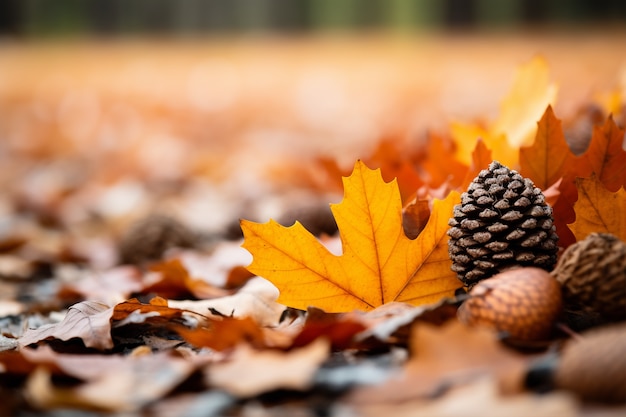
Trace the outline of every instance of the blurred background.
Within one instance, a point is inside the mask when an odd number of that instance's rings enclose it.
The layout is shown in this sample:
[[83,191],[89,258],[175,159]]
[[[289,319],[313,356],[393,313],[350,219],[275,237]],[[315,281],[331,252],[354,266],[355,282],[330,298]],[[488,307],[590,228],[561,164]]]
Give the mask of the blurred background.
[[146,33],[173,36],[196,34],[239,34],[248,32],[308,33],[331,28],[349,31],[368,29],[393,29],[412,30],[425,28],[443,30],[460,28],[520,25],[575,25],[595,23],[623,23],[626,16],[626,7],[623,1],[617,0],[511,0],[507,1],[487,0],[444,0],[440,1],[418,0],[214,0],[136,0],[132,1],[112,0],[4,0],[0,5],[0,31],[8,35],[33,37],[56,35],[94,35],[115,36]]
[[[282,203],[283,189],[303,184],[302,178],[292,180],[291,169],[323,157],[349,170],[355,160],[371,154],[384,138],[400,146],[416,148],[435,133],[445,138],[452,122],[493,121],[518,67],[540,54],[549,65],[551,81],[559,85],[555,114],[567,121],[584,112],[586,120],[604,120],[609,109],[619,109],[626,87],[626,3],[622,0],[450,0],[440,1],[414,0],[2,0],[0,8],[0,213],[34,216],[40,223],[66,227],[100,219],[128,219],[156,209],[173,213],[198,230],[218,231],[238,217],[257,218],[274,217],[294,202]],[[328,201],[316,178],[313,197],[298,195],[296,201],[319,198]]]

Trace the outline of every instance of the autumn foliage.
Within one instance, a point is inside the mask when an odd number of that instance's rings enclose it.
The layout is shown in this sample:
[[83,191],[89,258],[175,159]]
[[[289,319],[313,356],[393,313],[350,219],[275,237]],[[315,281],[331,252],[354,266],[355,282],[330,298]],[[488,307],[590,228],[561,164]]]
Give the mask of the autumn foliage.
[[[337,159],[321,155],[302,162],[283,161],[266,173],[282,190],[295,188],[322,199],[343,192],[341,201],[330,204],[329,212],[314,205],[313,217],[284,222],[278,213],[265,223],[236,213],[228,229],[217,234],[187,233],[192,226],[152,217],[137,230],[128,227],[128,219],[107,222],[105,209],[74,217],[81,203],[89,205],[97,192],[83,194],[68,186],[40,200],[17,194],[15,208],[31,214],[38,226],[19,228],[1,241],[2,271],[18,288],[14,297],[28,300],[28,291],[43,291],[52,301],[2,303],[0,346],[0,414],[11,414],[22,408],[33,411],[93,410],[114,415],[191,415],[200,406],[209,415],[253,415],[261,406],[290,412],[317,407],[330,415],[410,415],[418,409],[433,413],[481,397],[481,411],[497,410],[506,415],[578,415],[580,393],[535,395],[531,389],[547,390],[529,382],[538,365],[555,367],[555,354],[585,336],[561,322],[560,288],[547,271],[541,271],[558,302],[534,308],[533,324],[541,328],[540,337],[517,340],[488,327],[472,327],[456,317],[459,306],[469,297],[451,266],[447,233],[454,208],[477,175],[495,159],[529,179],[541,190],[552,208],[560,252],[594,233],[607,233],[626,241],[626,143],[623,114],[607,115],[584,136],[554,114],[557,86],[551,81],[547,62],[538,56],[520,67],[495,119],[477,122],[452,122],[445,131],[429,132],[417,139],[397,130],[386,135],[348,166]],[[491,284],[479,286],[496,300],[521,299],[514,311],[489,301],[466,303],[480,306],[481,319],[525,322],[525,308],[540,299],[526,281],[506,286]],[[195,207],[174,197],[180,186],[179,179],[152,184],[164,207]],[[132,184],[114,190],[125,197],[118,201],[142,201]],[[114,253],[122,240],[136,261],[125,263]],[[215,191],[193,182],[184,191]],[[239,196],[242,207],[262,193]],[[43,276],[52,273],[55,285],[39,285]],[[315,225],[315,221],[336,226],[336,234]],[[182,229],[189,247],[176,246]],[[540,311],[550,311],[550,322],[541,322]],[[105,228],[108,234],[93,238]]]
[[[402,301],[417,305],[452,296],[459,285],[450,272],[450,261],[447,255],[447,221],[451,216],[453,206],[459,202],[459,194],[472,178],[493,159],[503,160],[542,189],[552,207],[562,249],[594,232],[611,233],[624,239],[624,188],[626,184],[626,155],[624,133],[609,116],[604,126],[595,128],[587,150],[579,157],[572,152],[565,138],[561,122],[549,104],[535,126],[532,120],[538,106],[552,98],[554,87],[547,82],[547,68],[544,61],[535,59],[520,70],[510,95],[504,100],[501,117],[490,127],[466,126],[455,134],[449,146],[441,146],[445,139],[434,138],[428,152],[420,157],[404,155],[389,142],[384,141],[369,160],[398,177],[386,184],[377,172],[369,170],[363,161],[357,161],[352,174],[344,179],[344,201],[331,207],[339,228],[342,250],[341,256],[332,254],[298,223],[286,228],[273,221],[262,225],[243,220],[244,246],[255,256],[249,270],[272,281],[281,291],[280,302],[301,309],[311,305],[333,311],[368,310],[392,301]],[[409,241],[401,227],[401,191],[413,188],[415,201],[406,205],[405,215],[413,219],[412,224],[421,225],[415,239]],[[424,215],[414,209],[424,198],[433,205],[424,222]],[[475,143],[470,160],[464,165],[467,143]],[[446,179],[442,181],[436,167],[445,167]],[[480,136],[471,141],[470,131]],[[532,85],[532,94],[522,94]],[[449,161],[442,165],[439,160]]]

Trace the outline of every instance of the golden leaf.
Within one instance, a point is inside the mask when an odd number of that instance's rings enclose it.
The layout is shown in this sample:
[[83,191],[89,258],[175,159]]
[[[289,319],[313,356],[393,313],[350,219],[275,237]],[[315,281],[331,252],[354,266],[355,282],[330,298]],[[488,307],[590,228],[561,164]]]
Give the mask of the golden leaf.
[[579,198],[574,207],[576,214],[576,221],[569,226],[572,231],[578,240],[584,239],[587,235],[594,232],[601,233],[610,233],[626,241],[626,218],[624,215],[626,208],[626,192],[623,187],[616,192],[612,192],[606,189],[602,182],[594,175],[590,178],[577,178],[576,182]]
[[546,60],[538,56],[518,68],[512,88],[502,102],[499,116],[491,128],[492,132],[505,134],[509,144],[513,147],[527,146],[531,144],[537,130],[536,121],[540,119],[547,106],[554,103],[558,90],[557,85],[549,81],[549,68]]
[[369,310],[394,300],[418,304],[432,303],[446,296],[451,296],[460,283],[450,269],[447,244],[447,222],[460,198],[458,192],[453,192],[444,200],[436,200],[428,224],[414,241],[405,236],[402,226],[401,200],[396,181],[384,183],[379,170],[371,170],[358,160],[351,176],[344,178],[344,198],[342,202],[331,207],[339,228],[344,253],[339,256],[332,254],[297,222],[292,226],[284,227],[272,220],[264,224],[242,220],[241,225],[244,235],[244,246],[254,257],[248,270],[273,282],[280,290],[279,302],[292,307],[304,309],[312,305],[331,312],[350,311],[356,309]]

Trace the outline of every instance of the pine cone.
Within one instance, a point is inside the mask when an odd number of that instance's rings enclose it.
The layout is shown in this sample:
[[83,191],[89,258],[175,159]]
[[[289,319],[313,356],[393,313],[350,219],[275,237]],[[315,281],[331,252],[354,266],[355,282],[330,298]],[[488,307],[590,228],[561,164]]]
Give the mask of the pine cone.
[[453,217],[449,222],[449,254],[452,261],[452,269],[470,290],[478,281],[515,266],[535,266],[550,271],[556,262],[557,244],[558,239],[553,222],[551,207],[546,204],[544,195],[531,181],[494,160],[487,170],[482,170],[469,186],[467,192],[462,194],[460,205],[455,206]]
[[626,244],[618,238],[610,234],[593,233],[583,240],[576,243],[567,248],[552,273],[562,285],[563,297],[569,325],[578,330],[582,328],[601,323],[622,320],[626,320]]
[[157,214],[153,214],[136,222],[130,227],[122,238],[120,244],[120,256],[123,263],[137,264],[147,261],[156,260],[160,258],[166,250],[175,247],[191,247],[195,242],[195,237],[190,230],[174,218],[165,215]]

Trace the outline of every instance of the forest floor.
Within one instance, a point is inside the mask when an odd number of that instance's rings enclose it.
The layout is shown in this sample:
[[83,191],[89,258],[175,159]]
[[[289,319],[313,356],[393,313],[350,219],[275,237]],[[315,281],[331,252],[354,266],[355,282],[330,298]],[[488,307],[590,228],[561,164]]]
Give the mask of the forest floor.
[[[565,391],[536,395],[516,383],[502,385],[496,375],[519,379],[519,371],[546,351],[513,352],[482,335],[457,326],[453,303],[420,308],[392,304],[368,313],[353,311],[339,316],[313,309],[306,312],[277,304],[273,285],[244,270],[253,259],[241,246],[240,218],[261,222],[274,218],[287,226],[297,219],[323,240],[337,231],[327,205],[342,200],[341,176],[348,176],[356,160],[369,160],[370,168],[394,165],[404,153],[414,153],[437,138],[448,138],[454,122],[487,125],[496,118],[520,66],[541,55],[559,92],[552,108],[566,130],[589,132],[612,112],[623,128],[626,91],[626,29],[594,29],[582,31],[515,33],[331,36],[282,38],[271,36],[215,39],[0,41],[0,389],[0,415],[59,415],[72,409],[75,415],[226,415],[445,416],[449,409],[476,409],[477,415],[618,416],[625,406],[587,403]],[[443,364],[458,355],[493,360],[488,373],[455,375]],[[452,349],[444,361],[428,348],[427,342],[467,346],[467,352]],[[393,385],[397,373],[408,369],[414,389]],[[67,321],[72,313],[88,319],[88,330],[78,331],[80,319]],[[50,333],[28,334],[26,329],[56,326]],[[419,346],[429,352],[415,358]],[[231,324],[231,331],[211,321]],[[193,327],[205,319],[213,325]],[[430,384],[416,383],[422,374]],[[418,327],[418,320],[434,327]]]

